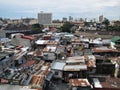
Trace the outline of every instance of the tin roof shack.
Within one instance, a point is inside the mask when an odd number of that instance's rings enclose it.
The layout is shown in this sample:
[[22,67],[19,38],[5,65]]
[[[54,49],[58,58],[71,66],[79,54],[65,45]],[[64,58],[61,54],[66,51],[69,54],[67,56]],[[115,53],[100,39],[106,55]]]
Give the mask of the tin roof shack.
[[72,44],[75,50],[76,49],[82,50],[84,48],[89,48],[89,39],[87,38],[73,38],[71,41]]
[[10,68],[14,67],[14,62],[13,57],[14,53],[10,53],[0,52],[0,83],[9,83],[9,82],[6,77],[11,73],[7,70]]
[[52,36],[53,35],[48,34],[43,36],[43,40],[50,40]]
[[103,46],[110,46],[111,40],[112,39],[104,39],[102,40]]
[[113,63],[111,64],[115,64],[115,68],[114,77],[120,77],[120,57],[113,57],[111,58],[107,58]]
[[12,39],[11,43],[14,44],[16,44],[18,47],[20,45],[28,47],[34,46],[34,43],[36,39],[37,38],[33,36],[29,36],[22,34],[16,34],[12,35],[12,36],[11,40]]
[[43,51],[41,49],[37,49],[34,51],[29,51],[27,54],[27,58],[30,60],[34,59],[35,60],[41,60],[43,56]]
[[66,63],[64,62],[57,61],[53,61],[53,63],[51,65],[51,69],[54,73],[55,71],[54,77],[57,78],[61,78],[62,80],[63,70],[63,69]]
[[102,39],[101,38],[97,38],[95,39],[91,39],[89,43],[90,48],[93,47],[98,47],[103,45]]
[[[5,78],[8,74],[9,76],[9,72],[7,72],[7,69],[10,68],[14,67],[14,60],[13,59],[14,53],[10,53],[0,52],[0,78]],[[2,82],[1,81],[1,83],[2,83]]]
[[120,50],[120,37],[118,36],[116,36],[112,38],[111,41],[111,47],[114,49]]
[[40,39],[35,42],[37,48],[43,49],[44,48],[47,46],[47,42],[50,40],[40,40]]
[[80,38],[84,48],[89,48],[89,38]]
[[87,73],[88,75],[93,74],[95,74],[96,70],[96,59],[94,55],[86,55],[84,56],[86,60],[87,69],[88,67]]
[[91,86],[88,80],[89,79],[84,79],[80,78],[82,79],[70,79],[69,82],[69,90],[91,90]]
[[58,59],[62,60],[66,58],[67,54],[67,50],[65,48],[67,47],[63,45],[58,45],[60,46],[57,46],[56,54],[57,58],[55,59],[59,60]]
[[18,67],[22,64],[26,63],[27,61],[27,50],[23,51],[25,50],[16,50],[16,52],[14,56],[15,66]]
[[115,63],[113,63],[108,59],[109,57],[105,58],[104,58],[100,60],[101,59],[96,59],[96,72],[94,73],[102,75],[107,75],[114,76],[115,70]]
[[50,61],[52,61],[56,59],[57,58],[56,54],[57,46],[55,45],[56,46],[52,45],[50,45],[46,46],[43,50],[43,60]]
[[31,88],[39,89],[40,88],[44,90],[46,87],[45,88],[46,85],[45,80],[47,76],[50,72],[50,65],[52,64],[48,63],[44,63],[43,65],[42,63],[42,67],[40,67],[38,71],[34,73],[31,84],[32,84]]
[[94,48],[92,50],[94,56],[95,54],[97,60],[98,59],[102,59],[104,58],[100,58],[103,56],[105,58],[104,56],[109,57],[113,57],[118,56],[120,55],[120,51],[106,47],[102,47],[104,46],[100,47]]
[[78,38],[73,38],[71,41],[72,46],[73,44],[73,49],[75,50],[79,50],[77,49],[82,50],[84,46],[83,45],[82,41]]
[[64,73],[63,71],[63,77],[64,81],[68,82],[70,78],[81,78],[86,77],[87,65],[86,66],[84,56],[74,56],[76,57],[71,57],[66,60],[66,64],[63,69]]
[[120,90],[120,79],[118,78],[116,78],[106,77],[105,80],[100,81],[102,80],[98,78],[93,78],[93,90]]

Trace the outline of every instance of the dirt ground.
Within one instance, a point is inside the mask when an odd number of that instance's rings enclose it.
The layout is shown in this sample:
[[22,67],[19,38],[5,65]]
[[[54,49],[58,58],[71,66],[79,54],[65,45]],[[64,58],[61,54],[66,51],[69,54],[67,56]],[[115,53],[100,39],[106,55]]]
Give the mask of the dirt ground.
[[79,31],[78,33],[78,31],[74,34],[77,36],[83,35],[83,36],[94,39],[95,38],[109,39],[113,38],[115,36],[120,36],[120,32],[114,32],[100,31]]

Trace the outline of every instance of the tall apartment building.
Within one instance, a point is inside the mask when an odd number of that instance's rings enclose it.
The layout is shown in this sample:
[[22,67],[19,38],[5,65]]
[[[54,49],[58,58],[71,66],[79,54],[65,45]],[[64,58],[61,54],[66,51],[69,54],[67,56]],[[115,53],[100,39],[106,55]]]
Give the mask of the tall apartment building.
[[102,23],[104,19],[103,15],[100,15],[99,18],[99,22]]
[[67,22],[67,18],[65,17],[63,17],[62,21],[65,22]]
[[73,17],[71,16],[69,16],[69,22],[72,22],[73,21]]
[[41,24],[46,25],[50,25],[52,22],[52,13],[45,13],[41,12],[39,13],[38,14],[38,23]]

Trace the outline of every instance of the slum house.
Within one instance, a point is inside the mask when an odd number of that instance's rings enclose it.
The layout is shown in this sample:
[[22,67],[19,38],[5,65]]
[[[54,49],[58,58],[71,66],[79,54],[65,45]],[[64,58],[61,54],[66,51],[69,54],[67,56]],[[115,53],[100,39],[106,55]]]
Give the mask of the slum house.
[[67,55],[66,48],[66,46],[62,45],[61,45],[57,46],[57,48],[56,52],[57,58],[55,59],[60,60],[58,59],[62,60],[66,59]]
[[84,57],[80,56],[76,56],[74,57],[70,57],[66,60],[66,64],[63,68],[63,80],[67,82],[68,82],[70,78],[77,78],[82,77],[86,77],[87,65],[86,65]]
[[97,47],[92,49],[93,55],[95,55],[97,58],[98,56],[97,60],[98,58],[99,60],[99,56],[108,56],[112,57],[115,56],[119,56],[120,54],[120,52],[117,50],[103,46],[99,47]]
[[51,69],[54,73],[54,78],[58,78],[62,79],[63,77],[63,67],[64,67],[66,63],[62,61],[63,62],[57,61],[53,61],[51,65]]
[[93,85],[93,89],[91,90],[119,90],[120,88],[120,79],[118,78],[112,78],[108,76],[94,76],[92,77],[91,77]]
[[83,78],[79,78],[77,79],[70,79],[69,82],[69,89],[67,90],[93,90],[91,89],[91,85],[88,80],[89,79]]
[[[109,75],[114,76],[115,66],[115,64],[111,63],[111,62],[108,58],[112,57],[119,56],[119,51],[117,50],[112,49],[105,47],[101,47],[97,48],[93,48],[93,53],[96,57],[96,70],[97,72],[95,73]],[[104,72],[105,71],[107,72]]]
[[47,45],[43,50],[43,59],[48,61],[52,61],[56,59],[56,54],[57,46],[51,45]]
[[[36,64],[36,62],[32,60],[29,60],[28,62],[21,65],[21,67],[13,69],[11,69],[12,73],[11,71],[7,78],[8,79],[10,84],[15,85],[29,85],[32,79],[33,75],[32,76],[33,72],[33,68]],[[39,63],[38,63],[39,65],[41,64]]]
[[27,62],[27,57],[26,56],[28,51],[26,49],[28,48],[25,48],[25,50],[16,50],[16,52],[14,56],[15,64],[16,67],[18,67],[23,64]]
[[74,38],[71,40],[71,44],[72,44],[74,49],[76,50],[80,50],[80,51],[84,49],[85,48],[89,48],[89,39],[87,38]]
[[40,49],[42,49],[46,47],[48,40],[37,40],[35,43],[37,48]]
[[83,49],[83,45],[80,39],[76,38],[75,38],[71,40],[71,44],[73,45],[74,50],[82,50]]
[[48,34],[43,36],[43,40],[50,40],[52,36],[51,34]]
[[95,74],[96,70],[96,57],[93,55],[85,55],[84,58],[85,56],[86,64],[88,69],[87,72],[87,76],[92,75],[90,74]]
[[102,39],[102,45],[105,46],[109,47],[111,42],[111,39]]
[[112,57],[107,59],[110,60],[110,61],[113,65],[114,63],[115,65],[114,77],[117,77],[115,78],[120,77],[120,57]]
[[77,56],[66,58],[68,59],[64,62],[65,61],[59,62],[57,61],[52,63],[51,69],[55,72],[55,75],[54,75],[57,79],[57,77],[60,78],[65,81],[68,82],[69,79],[72,78],[82,78],[87,76],[87,74],[94,73],[95,73],[94,69],[96,68],[96,60],[94,56],[90,55],[88,56]]
[[8,83],[8,80],[5,79],[7,75],[9,75],[8,69],[11,68],[15,67],[14,66],[14,60],[13,59],[14,53],[12,53],[0,52],[0,83]]
[[50,65],[52,64],[48,63],[44,63],[42,60],[42,64],[37,64],[37,67],[35,67],[36,71],[33,76],[31,83],[32,84],[31,88],[40,89],[45,90],[45,88],[48,88],[45,82],[46,82],[46,78],[50,72]]
[[30,47],[31,50],[33,46],[34,48],[34,43],[36,39],[37,38],[33,36],[29,36],[19,33],[15,34],[12,34],[11,36],[11,40],[12,38],[11,44],[15,44],[16,46],[20,46],[18,45],[26,47]]
[[97,38],[95,39],[91,39],[90,38],[89,45],[90,48],[94,47],[98,47],[103,45],[102,39],[101,38]]
[[83,78],[87,77],[87,73],[88,75],[92,73],[94,74],[96,69],[96,60],[94,56],[92,55],[87,55],[85,56],[79,56],[69,57],[66,61],[66,65],[64,67],[64,74],[65,74],[67,75],[63,76],[66,77],[68,76],[65,76],[68,75],[69,78],[70,75],[70,78],[81,78],[85,77]]
[[41,60],[43,56],[43,54],[42,50],[38,49],[34,50],[36,51],[30,51],[27,53],[27,57],[30,61],[30,59],[33,60],[31,59],[37,60]]

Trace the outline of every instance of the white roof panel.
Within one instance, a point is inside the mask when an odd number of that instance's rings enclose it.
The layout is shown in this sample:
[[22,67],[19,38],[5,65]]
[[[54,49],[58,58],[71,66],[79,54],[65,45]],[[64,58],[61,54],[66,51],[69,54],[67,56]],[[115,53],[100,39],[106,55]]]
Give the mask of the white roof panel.
[[66,63],[64,62],[53,62],[51,68],[51,69],[58,70],[63,70],[63,68]]

